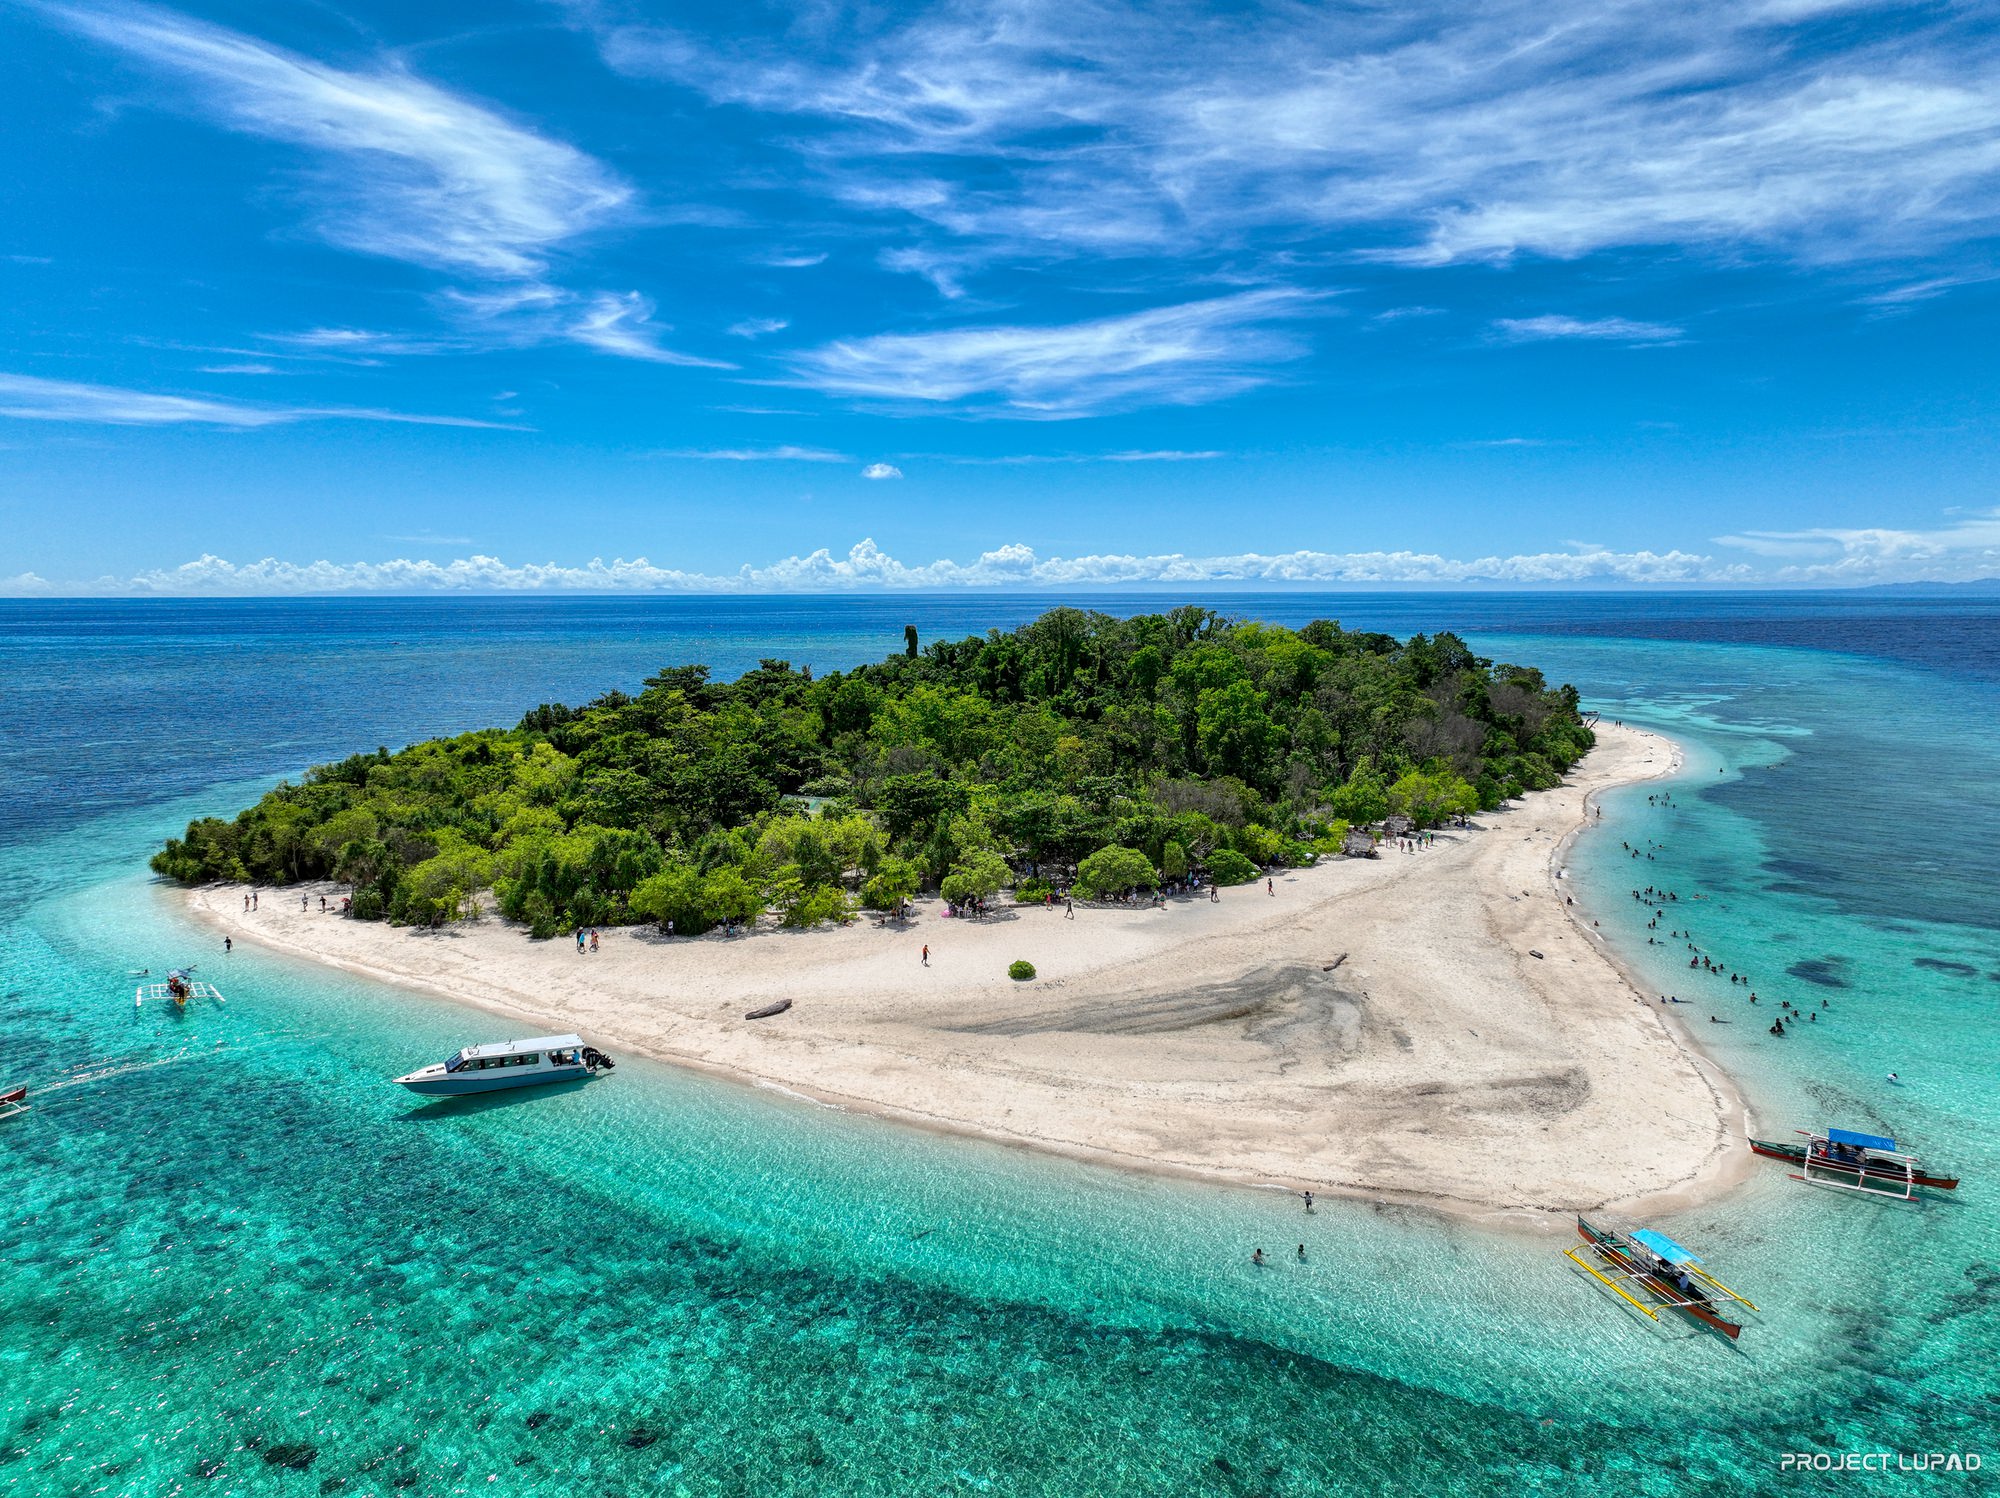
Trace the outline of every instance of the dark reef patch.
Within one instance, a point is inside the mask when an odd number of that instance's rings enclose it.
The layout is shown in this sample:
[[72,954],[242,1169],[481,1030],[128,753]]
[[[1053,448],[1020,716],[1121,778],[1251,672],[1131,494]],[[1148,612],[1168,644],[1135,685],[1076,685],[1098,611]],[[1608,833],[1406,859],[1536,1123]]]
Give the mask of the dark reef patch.
[[1802,959],[1786,968],[1788,975],[1822,987],[1844,989],[1851,987],[1844,972],[1848,964],[1846,957],[1835,957]]
[[1956,961],[1924,957],[1912,959],[1915,966],[1960,977],[1973,978],[1980,976],[1980,971],[1975,965]]

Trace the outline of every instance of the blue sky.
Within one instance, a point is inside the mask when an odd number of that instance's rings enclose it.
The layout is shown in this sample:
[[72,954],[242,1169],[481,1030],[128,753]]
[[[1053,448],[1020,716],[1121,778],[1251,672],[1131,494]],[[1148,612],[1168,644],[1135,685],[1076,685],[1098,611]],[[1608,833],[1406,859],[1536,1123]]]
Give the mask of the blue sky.
[[1999,574],[2000,29],[1989,6],[1820,0],[1297,5],[950,4],[213,4],[190,8],[0,0],[0,110],[8,134],[0,247],[0,588],[11,593],[1013,585],[1052,583],[1841,584]]

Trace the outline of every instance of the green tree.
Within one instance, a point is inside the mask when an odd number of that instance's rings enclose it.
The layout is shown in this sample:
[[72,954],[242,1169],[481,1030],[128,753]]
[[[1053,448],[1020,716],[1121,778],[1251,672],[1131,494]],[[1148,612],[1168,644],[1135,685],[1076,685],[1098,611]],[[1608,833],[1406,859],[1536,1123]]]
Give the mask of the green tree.
[[908,860],[892,855],[882,857],[875,873],[861,888],[861,902],[864,908],[892,913],[914,895],[919,887],[919,870]]
[[724,866],[713,870],[704,876],[701,888],[701,910],[710,921],[718,924],[727,920],[754,922],[765,906],[763,895],[745,876],[740,867]]
[[671,924],[677,935],[695,935],[709,929],[713,922],[704,905],[704,877],[698,869],[686,863],[675,863],[643,880],[633,890],[628,903],[633,915],[655,922],[664,930]]
[[1219,849],[1210,855],[1207,861],[1207,871],[1216,884],[1226,886],[1247,883],[1262,877],[1260,869],[1247,858],[1231,849]]
[[978,851],[956,866],[942,881],[940,892],[945,900],[957,906],[970,899],[986,899],[996,894],[1011,877],[1011,871],[1003,858],[991,851]]
[[1086,899],[1100,898],[1135,888],[1151,889],[1157,886],[1157,877],[1151,863],[1142,852],[1130,848],[1111,846],[1097,850],[1083,859],[1079,866],[1075,889],[1077,894]]
[[1389,802],[1383,778],[1376,770],[1372,759],[1365,757],[1356,763],[1346,782],[1333,793],[1332,802],[1334,810],[1352,823],[1362,825],[1378,822],[1389,813]]

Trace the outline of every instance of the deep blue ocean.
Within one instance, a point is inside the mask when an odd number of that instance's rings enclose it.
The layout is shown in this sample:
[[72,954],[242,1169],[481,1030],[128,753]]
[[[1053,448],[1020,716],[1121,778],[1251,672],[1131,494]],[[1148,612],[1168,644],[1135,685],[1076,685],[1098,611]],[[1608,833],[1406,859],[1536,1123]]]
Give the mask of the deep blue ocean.
[[[0,603],[0,981],[0,1086],[29,1083],[35,1111],[0,1125],[0,1489],[19,1494],[1620,1494],[1993,1491],[1985,1474],[1901,1470],[1935,1453],[2000,1454],[2000,600],[1870,595],[1283,595]],[[354,750],[514,720],[540,701],[579,702],[685,660],[728,677],[769,656],[828,670],[899,651],[906,622],[928,639],[1015,625],[1062,601],[1124,613],[1190,601],[1276,622],[1464,633],[1483,654],[1539,665],[1601,712],[1672,733],[1690,753],[1668,807],[1624,791],[1572,856],[1573,885],[1623,959],[1651,982],[1728,1014],[1741,998],[1648,942],[1635,883],[1700,893],[1686,918],[1704,947],[1775,999],[1834,1006],[1785,1042],[1738,1022],[1699,1037],[1747,1090],[1757,1133],[1832,1123],[1892,1132],[1966,1178],[1954,1196],[1903,1207],[1803,1188],[1774,1164],[1727,1198],[1660,1222],[1763,1308],[1736,1345],[1629,1316],[1569,1270],[1556,1237],[1478,1230],[1401,1207],[1325,1202],[1310,1220],[1276,1194],[1133,1176],[891,1125],[635,1060],[582,1092],[452,1110],[420,1109],[382,1079],[485,1034],[492,1021],[434,1000],[244,948],[225,958],[145,871],[145,856],[192,815],[233,812],[278,779]],[[230,1002],[187,1014],[133,1009],[131,970],[197,960]],[[1888,1453],[1888,1473],[1791,1471],[1792,1452]],[[1253,1271],[1246,1244],[1311,1238],[1311,1265]],[[1640,879],[1622,841],[1653,851]]]

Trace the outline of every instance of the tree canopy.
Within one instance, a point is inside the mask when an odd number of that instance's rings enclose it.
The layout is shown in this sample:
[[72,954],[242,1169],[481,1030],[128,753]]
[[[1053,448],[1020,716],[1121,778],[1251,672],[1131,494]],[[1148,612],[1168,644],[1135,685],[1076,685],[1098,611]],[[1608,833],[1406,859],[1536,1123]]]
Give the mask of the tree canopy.
[[885,661],[823,676],[774,659],[726,684],[699,665],[679,665],[584,705],[542,704],[515,725],[350,756],[276,788],[232,820],[197,820],[152,859],[154,870],[179,881],[340,879],[354,885],[354,915],[434,925],[467,915],[488,888],[504,913],[544,935],[576,926],[652,920],[689,934],[775,907],[790,925],[849,918],[857,903],[888,910],[922,885],[980,897],[1019,877],[1062,879],[1100,849],[1130,852],[1156,874],[1175,879],[1225,852],[1258,865],[1307,862],[1346,831],[1399,810],[1423,826],[1553,784],[1594,742],[1571,687],[1549,688],[1538,670],[1482,660],[1453,634],[1397,639],[1320,620],[1295,631],[1185,607],[1123,619],[1061,607],[1018,629],[915,647],[914,629]]

